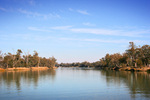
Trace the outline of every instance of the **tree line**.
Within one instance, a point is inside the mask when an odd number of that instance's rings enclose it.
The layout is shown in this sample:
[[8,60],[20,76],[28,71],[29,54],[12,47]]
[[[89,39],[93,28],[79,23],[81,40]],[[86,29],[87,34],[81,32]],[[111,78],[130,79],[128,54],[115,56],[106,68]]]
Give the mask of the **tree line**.
[[0,50],[0,67],[2,68],[6,68],[21,67],[29,67],[27,68],[32,67],[54,67],[56,62],[56,59],[53,57],[46,58],[44,57],[39,57],[39,55],[37,51],[34,51],[33,55],[29,54],[29,52],[27,53],[24,54],[26,55],[20,55],[23,53],[21,49],[18,49],[16,53],[15,54],[9,53],[10,52],[3,54]]
[[59,66],[68,67],[101,67],[99,68],[106,67],[150,67],[150,45],[137,46],[133,43],[135,42],[129,42],[129,49],[128,49],[122,54],[118,53],[112,54],[106,54],[105,57],[101,58],[99,61],[91,63],[87,62],[87,61],[79,63],[80,62],[74,63],[63,63],[59,64]]

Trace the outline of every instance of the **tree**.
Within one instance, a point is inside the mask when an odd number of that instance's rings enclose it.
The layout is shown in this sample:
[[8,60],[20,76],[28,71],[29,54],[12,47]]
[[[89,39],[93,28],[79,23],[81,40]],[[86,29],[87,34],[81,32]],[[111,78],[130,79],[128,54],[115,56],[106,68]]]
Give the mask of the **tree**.
[[113,54],[112,53],[110,63],[111,65],[109,66],[115,67],[119,67],[120,65],[119,59],[121,58],[121,54],[117,53]]
[[18,49],[16,53],[17,54],[11,54],[12,62],[12,67],[16,67],[16,64],[19,63],[21,57],[21,53],[22,53],[21,49]]
[[127,64],[127,61],[128,57],[126,53],[125,52],[119,60],[119,62],[124,68]]
[[81,63],[80,62],[80,67],[89,67],[90,65],[90,63],[86,61],[85,61]]
[[1,51],[0,52],[0,67],[2,67],[3,61],[3,55]]
[[149,45],[145,45],[141,47],[141,57],[142,61],[145,66],[149,66],[148,65],[150,62],[149,63],[150,59],[150,46]]
[[136,59],[135,57],[136,53],[135,48],[136,50],[136,46],[133,42],[129,42],[129,49],[127,50],[126,51],[128,55],[131,60],[132,67],[134,63],[135,65],[135,67],[137,67],[136,64],[135,58]]
[[54,57],[50,57],[47,61],[47,67],[55,67],[56,59]]
[[12,54],[12,53],[5,54],[3,57],[3,55],[0,50],[0,68],[1,66],[5,68],[12,67],[25,67],[23,66],[28,67],[34,67],[38,66],[36,67],[43,66],[54,67],[56,62],[56,59],[53,57],[48,58],[48,59],[44,57],[45,58],[39,57],[38,52],[34,51],[34,54],[32,55],[28,53],[30,52],[26,53],[24,54],[26,55],[21,56],[22,52],[21,48],[20,50],[19,48],[16,53]]
[[33,57],[35,66],[39,67],[40,61],[40,57],[38,55],[37,51],[34,51]]
[[24,51],[25,55],[23,55],[24,61],[25,59],[25,66],[28,67],[29,67],[29,50],[27,53],[25,52]]
[[8,68],[11,60],[11,55],[13,54],[9,53],[7,55],[6,53],[3,61],[5,69],[6,68]]
[[109,67],[110,63],[110,61],[111,59],[109,54],[106,54],[105,58],[104,58],[106,66]]
[[47,59],[44,57],[43,59],[41,56],[40,61],[40,66],[44,66],[42,67],[47,66]]

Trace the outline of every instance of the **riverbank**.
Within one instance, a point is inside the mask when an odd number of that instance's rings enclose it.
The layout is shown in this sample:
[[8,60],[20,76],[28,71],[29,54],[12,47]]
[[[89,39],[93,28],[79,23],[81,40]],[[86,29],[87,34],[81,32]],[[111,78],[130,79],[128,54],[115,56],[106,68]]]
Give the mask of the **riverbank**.
[[116,67],[112,68],[106,68],[109,69],[113,70],[126,71],[140,71],[145,72],[150,71],[150,67],[145,67],[137,68],[133,67],[135,68],[129,67],[124,67],[122,68]]
[[32,67],[28,68],[24,67],[15,67],[13,68],[9,68],[3,69],[5,68],[0,68],[0,72],[7,71],[23,71],[36,70],[45,70],[52,69],[56,69],[58,67],[50,67],[52,68],[44,67]]

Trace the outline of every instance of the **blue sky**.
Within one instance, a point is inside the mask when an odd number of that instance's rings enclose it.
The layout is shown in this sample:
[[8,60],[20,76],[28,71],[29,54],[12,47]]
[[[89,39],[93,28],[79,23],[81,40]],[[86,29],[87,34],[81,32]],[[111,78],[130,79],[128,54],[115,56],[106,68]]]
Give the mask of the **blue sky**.
[[92,62],[97,61],[108,53],[110,54],[115,53],[123,53],[128,47],[130,41],[132,41],[137,45],[141,45],[150,44],[150,0],[0,0],[0,43],[1,47],[0,49],[3,53],[8,52],[12,52],[12,53],[18,49],[22,49],[24,53],[25,52],[29,51],[31,55],[35,49],[41,57],[49,57],[54,56],[58,62],[78,62],[87,61]]

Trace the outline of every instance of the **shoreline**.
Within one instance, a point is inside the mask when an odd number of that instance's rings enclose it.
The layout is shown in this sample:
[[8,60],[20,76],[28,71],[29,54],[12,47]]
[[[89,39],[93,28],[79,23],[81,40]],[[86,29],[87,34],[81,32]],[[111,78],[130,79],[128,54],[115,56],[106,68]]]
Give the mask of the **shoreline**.
[[44,70],[53,69],[57,69],[57,67],[47,68],[49,67],[32,67],[28,68],[24,67],[16,67],[12,68],[8,68],[4,69],[5,68],[0,68],[0,72],[9,71],[28,71],[33,70],[31,71],[40,70]]
[[[29,71],[32,70],[30,71],[42,70],[55,69],[59,68],[57,67],[49,67],[51,68],[47,67],[32,67],[28,68],[24,67],[16,67],[12,68],[8,68],[4,69],[5,68],[0,68],[0,72],[9,71]],[[110,70],[121,71],[130,71],[143,72],[150,72],[150,67],[145,67],[137,68],[133,67],[135,68],[129,67],[122,67],[124,68],[120,67],[114,67],[110,68],[108,67],[105,67],[101,68],[95,68],[98,69]]]
[[142,72],[146,72],[150,71],[150,67],[144,67],[138,68],[132,67],[134,68],[130,67],[121,68],[123,67],[120,68],[118,67],[109,68],[107,67],[103,69],[110,70],[123,71],[131,71]]

